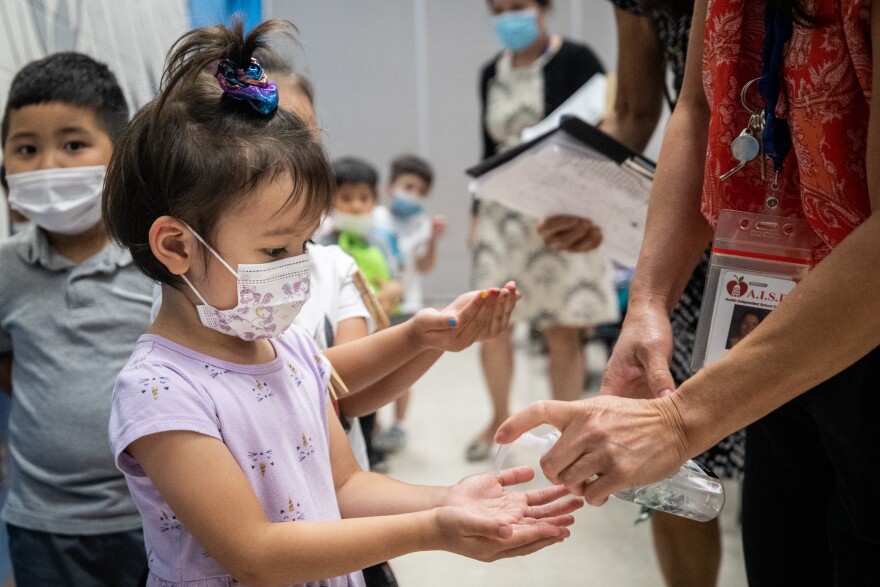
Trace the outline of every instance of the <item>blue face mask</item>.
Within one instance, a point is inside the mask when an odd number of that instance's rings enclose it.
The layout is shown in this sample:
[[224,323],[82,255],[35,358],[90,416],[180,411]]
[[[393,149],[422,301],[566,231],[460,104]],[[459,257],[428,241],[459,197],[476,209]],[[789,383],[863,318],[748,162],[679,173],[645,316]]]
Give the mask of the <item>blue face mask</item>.
[[399,218],[406,219],[410,218],[422,212],[423,208],[419,197],[404,191],[396,191],[392,196],[390,205],[392,213]]
[[539,33],[536,8],[525,10],[506,12],[492,18],[495,31],[501,42],[505,47],[513,51],[519,51],[531,45],[538,37]]

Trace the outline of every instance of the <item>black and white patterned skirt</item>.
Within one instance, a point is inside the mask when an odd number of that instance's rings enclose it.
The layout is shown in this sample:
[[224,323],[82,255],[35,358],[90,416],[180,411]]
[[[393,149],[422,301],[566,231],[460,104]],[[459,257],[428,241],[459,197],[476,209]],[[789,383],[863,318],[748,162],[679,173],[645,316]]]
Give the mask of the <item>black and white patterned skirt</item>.
[[[688,283],[671,317],[674,348],[670,369],[677,387],[694,374],[691,365],[695,336],[710,259],[710,251],[706,250]],[[716,445],[697,457],[699,461],[720,478],[738,480],[742,478],[745,454],[745,430],[740,430],[723,439]]]

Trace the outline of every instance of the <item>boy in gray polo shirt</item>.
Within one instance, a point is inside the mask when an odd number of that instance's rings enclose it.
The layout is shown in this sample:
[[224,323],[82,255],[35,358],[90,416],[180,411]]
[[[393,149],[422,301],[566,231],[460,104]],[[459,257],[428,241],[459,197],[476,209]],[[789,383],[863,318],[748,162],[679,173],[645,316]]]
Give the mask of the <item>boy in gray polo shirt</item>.
[[113,385],[139,337],[148,327],[152,285],[132,264],[130,254],[109,241],[99,215],[103,178],[116,138],[128,119],[128,108],[116,79],[105,66],[80,53],[59,53],[26,65],[13,80],[2,120],[2,148],[10,206],[30,219],[33,225],[0,245],[0,388],[13,395],[9,442],[13,465],[9,495],[2,514],[8,528],[16,583],[19,587],[58,585],[137,586],[147,573],[139,515],[115,466],[106,435]]

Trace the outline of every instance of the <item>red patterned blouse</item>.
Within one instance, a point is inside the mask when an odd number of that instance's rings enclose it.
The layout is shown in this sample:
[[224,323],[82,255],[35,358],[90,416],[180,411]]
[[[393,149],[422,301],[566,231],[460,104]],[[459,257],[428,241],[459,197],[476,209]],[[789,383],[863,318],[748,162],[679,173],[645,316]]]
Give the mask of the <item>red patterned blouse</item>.
[[[808,11],[818,17],[821,26],[812,29],[795,23],[791,40],[786,47],[782,75],[784,79],[776,115],[789,121],[793,144],[778,180],[782,214],[806,218],[819,238],[814,251],[817,262],[871,214],[865,164],[871,85],[870,0],[808,0]],[[768,187],[774,180],[773,162],[767,161],[767,182],[762,180],[757,159],[722,183],[718,178],[737,164],[730,152],[731,141],[747,126],[750,115],[740,102],[740,91],[747,82],[761,76],[761,52],[764,36],[764,2],[759,0],[710,0],[706,25],[703,64],[703,82],[711,113],[702,205],[702,213],[714,225],[722,208],[758,212],[763,208]],[[748,95],[752,104],[764,104],[754,83]]]

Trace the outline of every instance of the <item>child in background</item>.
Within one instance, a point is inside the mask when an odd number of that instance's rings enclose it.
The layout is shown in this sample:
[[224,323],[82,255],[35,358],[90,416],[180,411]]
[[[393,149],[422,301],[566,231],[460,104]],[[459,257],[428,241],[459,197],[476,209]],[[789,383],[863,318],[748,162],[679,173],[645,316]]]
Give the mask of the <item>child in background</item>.
[[16,585],[20,587],[55,585],[137,585],[147,572],[140,517],[108,448],[106,433],[113,382],[130,355],[139,334],[148,326],[151,284],[132,263],[131,254],[110,241],[101,220],[100,199],[105,170],[118,137],[129,116],[122,90],[107,67],[80,53],[58,53],[27,65],[13,78],[2,122],[3,157],[11,207],[33,223],[0,246],[0,388],[12,395],[9,441],[13,464],[9,493],[2,515],[7,525]]
[[[131,250],[136,266],[164,284],[160,313],[116,381],[110,427],[111,445],[144,520],[150,567],[149,585],[305,584],[327,586],[364,585],[359,569],[416,550],[443,549],[487,560],[529,553],[566,538],[578,500],[554,501],[565,493],[561,486],[520,494],[505,487],[532,478],[528,468],[474,476],[450,488],[412,486],[359,470],[336,417],[328,417],[328,365],[309,337],[295,329],[281,337],[310,294],[307,242],[334,197],[332,173],[321,146],[299,118],[277,107],[277,93],[252,55],[265,34],[288,31],[279,21],[267,21],[244,38],[240,21],[233,31],[222,26],[188,32],[174,47],[158,99],[140,111],[124,132],[108,171],[103,208],[111,234]],[[456,312],[421,311],[414,321],[345,345],[345,353],[326,351],[343,380],[362,386],[380,370],[385,356],[418,354],[431,347],[454,348],[482,308],[511,298],[506,288],[495,295],[471,295]],[[214,67],[216,82],[201,73]]]
[[[403,155],[394,159],[391,164],[387,194],[390,200],[390,207],[376,206],[373,214],[376,227],[392,235],[396,242],[401,262],[401,279],[403,290],[403,300],[398,314],[392,316],[392,324],[407,320],[424,307],[421,274],[430,272],[436,264],[436,244],[447,228],[442,216],[431,217],[424,209],[424,201],[430,194],[433,182],[433,170],[428,162],[414,155]],[[387,453],[395,452],[403,448],[405,441],[405,431],[403,424],[410,398],[408,390],[395,401],[395,422],[388,428],[383,428],[375,441],[375,449]]]
[[364,160],[348,157],[335,160],[333,165],[336,187],[332,217],[332,232],[326,240],[338,245],[355,260],[388,316],[397,314],[403,291],[398,276],[400,264],[400,256],[398,246],[391,232],[376,226],[373,220],[373,211],[378,201],[378,175],[375,169]]
[[[378,200],[378,174],[372,166],[363,160],[349,157],[335,160],[333,165],[336,187],[330,233],[321,240],[325,244],[336,244],[354,259],[379,301],[386,314],[392,316],[398,313],[403,291],[397,277],[400,261],[398,246],[392,232],[375,226],[373,220],[373,212]],[[371,469],[380,472],[387,472],[387,465],[384,452],[374,445],[376,414],[372,413],[360,417]]]

